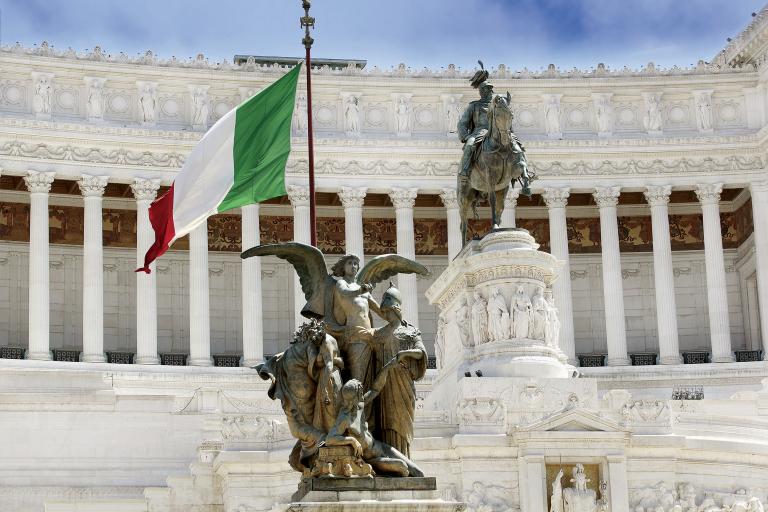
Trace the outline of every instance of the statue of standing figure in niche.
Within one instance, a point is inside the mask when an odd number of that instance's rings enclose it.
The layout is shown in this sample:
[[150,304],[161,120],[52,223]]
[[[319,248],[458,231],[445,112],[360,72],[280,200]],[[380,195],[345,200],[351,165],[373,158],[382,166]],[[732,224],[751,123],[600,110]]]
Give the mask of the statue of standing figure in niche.
[[529,337],[532,339],[541,340],[545,340],[545,335],[548,319],[548,305],[540,289],[537,289],[531,301],[531,321]]
[[544,340],[547,346],[556,347],[559,345],[559,341],[561,326],[557,307],[555,306],[554,302],[551,298],[546,301],[547,307],[547,317],[545,329],[545,336]]
[[531,309],[532,304],[522,285],[518,285],[516,292],[512,300],[512,331],[511,333],[513,338],[529,338],[529,332]]
[[495,341],[509,338],[510,328],[510,318],[505,299],[498,288],[494,288],[490,293],[487,309],[488,311],[488,328],[490,340]]
[[552,492],[550,502],[550,508],[549,512],[563,512],[563,497],[562,480],[564,472],[562,468],[561,468],[552,483]]
[[479,291],[474,291],[474,301],[472,307],[472,332],[475,346],[485,343],[488,339],[488,320],[487,303],[483,298]]
[[[419,331],[403,320],[400,293],[392,286],[386,291],[380,306],[369,293],[376,284],[399,273],[430,274],[424,265],[398,255],[385,255],[372,258],[363,269],[359,269],[359,259],[353,255],[345,255],[333,265],[331,275],[327,273],[323,254],[313,246],[292,242],[258,246],[245,251],[241,257],[272,255],[289,261],[297,271],[307,302],[301,313],[311,320],[300,328],[291,347],[256,367],[261,377],[272,381],[269,397],[281,400],[291,433],[298,440],[289,458],[291,466],[308,478],[319,476],[369,476],[372,471],[392,476],[424,476],[408,456],[412,439],[416,396],[415,382],[426,373],[427,355]],[[386,322],[383,327],[373,328],[371,313],[375,313]]]

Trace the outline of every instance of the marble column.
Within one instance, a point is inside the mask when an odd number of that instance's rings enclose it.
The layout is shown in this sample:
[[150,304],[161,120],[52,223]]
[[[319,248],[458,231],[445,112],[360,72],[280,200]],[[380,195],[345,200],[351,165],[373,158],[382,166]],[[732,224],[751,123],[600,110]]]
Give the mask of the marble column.
[[[415,260],[415,242],[414,233],[413,210],[418,192],[418,188],[393,188],[389,195],[395,209],[396,214],[397,254]],[[418,302],[417,279],[412,273],[408,275],[400,274],[397,279],[398,287],[403,297],[403,319],[418,327],[419,320],[418,315]]]
[[440,197],[446,209],[447,221],[447,235],[448,255],[449,263],[456,257],[463,247],[463,242],[461,232],[461,221],[456,188],[446,188],[441,191]]
[[703,184],[696,187],[696,193],[701,204],[703,215],[703,223],[708,310],[712,352],[711,357],[711,362],[730,362],[735,361],[731,346],[728,304],[720,219],[719,202],[723,184]]
[[26,358],[36,360],[51,360],[49,324],[50,314],[49,226],[48,195],[55,176],[54,172],[46,172],[28,171],[24,180],[30,193],[30,231],[29,254],[29,304],[28,308],[29,328],[29,343]]
[[[305,186],[289,185],[287,188],[287,194],[292,205],[294,214],[293,225],[294,241],[309,245],[311,245],[311,233],[309,201],[309,188]],[[294,328],[298,328],[305,320],[301,313],[302,308],[306,303],[306,299],[302,290],[298,275],[296,275],[292,267],[290,272],[294,273]]]
[[188,364],[192,366],[212,366],[213,362],[210,353],[210,323],[209,290],[208,239],[207,221],[194,228],[189,234],[189,276],[190,298],[190,349]]
[[573,317],[573,303],[570,276],[570,263],[566,215],[566,205],[570,193],[568,188],[547,188],[542,195],[549,210],[550,249],[551,254],[564,262],[559,277],[552,286],[554,299],[561,324],[559,345],[561,349],[566,355],[570,364],[577,366],[578,362],[575,351],[575,341]]
[[[757,302],[759,314],[760,336],[762,343],[764,360],[768,360],[768,181],[760,181],[751,184],[750,189],[752,200],[754,231],[755,261],[757,278]],[[757,339],[753,339],[752,344],[754,350],[758,345]]]
[[342,187],[338,194],[344,208],[345,224],[345,241],[346,245],[345,249],[347,254],[354,254],[360,258],[360,263],[361,269],[364,264],[364,239],[362,215],[362,211],[367,188],[362,188]]
[[[262,361],[264,356],[263,345],[263,318],[261,272],[261,257],[252,257],[242,260],[242,304],[243,326],[243,354],[241,365],[247,367],[253,366]],[[241,219],[242,247],[243,251],[260,244],[259,204],[252,204],[241,207]]]
[[620,194],[620,186],[596,187],[593,196],[600,210],[601,242],[601,250],[604,294],[604,304],[606,319],[606,333],[608,354],[607,365],[612,366],[629,365],[630,361],[627,354],[626,329],[624,306],[623,287],[618,234],[617,211],[618,198]]
[[108,176],[93,176],[84,174],[78,183],[84,202],[83,282],[83,350],[80,359],[85,362],[105,362],[103,328],[103,311],[104,295],[103,284],[102,199],[108,180]]
[[501,228],[512,228],[516,227],[516,207],[518,198],[520,193],[520,189],[510,186],[504,200],[505,206],[501,219]]
[[668,205],[671,192],[671,185],[649,186],[644,193],[651,210],[652,223],[654,276],[659,352],[659,363],[664,364],[681,364],[682,360],[679,349],[676,303],[668,214]]
[[[137,284],[136,321],[137,350],[135,360],[135,364],[160,364],[157,349],[157,304],[156,281],[156,261],[150,265],[151,274],[136,272]],[[154,242],[155,236],[149,220],[148,211],[151,203],[155,198],[161,182],[157,179],[150,179],[136,178],[131,187],[137,203],[137,268],[143,266],[146,252]]]

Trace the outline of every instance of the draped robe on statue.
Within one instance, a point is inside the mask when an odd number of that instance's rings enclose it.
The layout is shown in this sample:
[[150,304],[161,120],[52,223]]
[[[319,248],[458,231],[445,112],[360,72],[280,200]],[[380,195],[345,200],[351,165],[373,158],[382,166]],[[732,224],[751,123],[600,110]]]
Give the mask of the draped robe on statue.
[[374,437],[393,447],[410,459],[410,445],[413,439],[413,431],[416,397],[415,381],[420,379],[425,375],[427,367],[427,353],[419,330],[409,324],[397,327],[394,331],[384,328],[379,332],[381,337],[378,341],[376,362],[378,371],[402,350],[418,350],[423,353],[420,359],[406,358],[400,363],[395,365],[389,372],[386,384],[375,402],[376,430]]

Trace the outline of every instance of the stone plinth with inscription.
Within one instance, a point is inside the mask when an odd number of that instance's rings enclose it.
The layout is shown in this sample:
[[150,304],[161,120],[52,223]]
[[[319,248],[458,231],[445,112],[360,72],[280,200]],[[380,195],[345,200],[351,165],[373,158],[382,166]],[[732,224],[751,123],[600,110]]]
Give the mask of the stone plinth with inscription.
[[526,229],[495,229],[481,239],[469,242],[427,291],[427,297],[430,303],[438,305],[443,326],[442,338],[436,341],[436,351],[442,356],[439,362],[441,376],[454,373],[461,377],[467,374],[490,377],[566,378],[574,373],[559,345],[560,324],[552,296],[551,285],[557,279],[562,263],[550,254],[538,250],[539,246]]

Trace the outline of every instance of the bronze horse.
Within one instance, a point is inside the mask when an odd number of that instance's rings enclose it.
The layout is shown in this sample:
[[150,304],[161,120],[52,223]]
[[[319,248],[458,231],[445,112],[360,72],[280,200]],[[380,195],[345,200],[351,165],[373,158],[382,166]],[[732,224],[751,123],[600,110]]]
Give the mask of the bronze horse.
[[523,150],[511,129],[513,114],[511,107],[511,97],[508,91],[506,96],[496,95],[492,98],[488,114],[489,131],[478,149],[472,165],[469,180],[459,175],[457,191],[460,207],[463,245],[467,242],[468,219],[470,210],[476,215],[477,203],[486,198],[491,206],[492,227],[497,229],[504,207],[504,200],[510,185],[514,187],[514,181],[520,181],[522,194],[530,197],[531,193],[529,186],[532,176],[528,168]]

